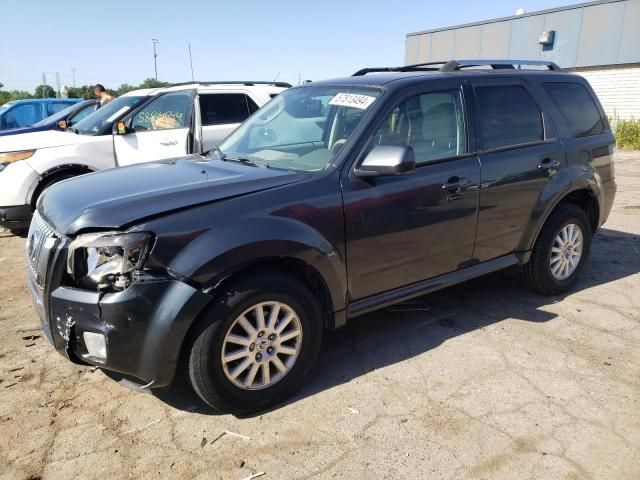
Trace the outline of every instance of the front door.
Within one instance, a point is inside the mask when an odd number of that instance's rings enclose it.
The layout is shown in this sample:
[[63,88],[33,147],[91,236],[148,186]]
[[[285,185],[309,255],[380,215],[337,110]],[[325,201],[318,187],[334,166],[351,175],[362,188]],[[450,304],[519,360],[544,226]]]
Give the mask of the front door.
[[480,262],[506,255],[526,248],[527,241],[530,235],[526,230],[535,216],[541,214],[535,210],[547,184],[566,161],[562,142],[556,138],[529,86],[521,80],[478,80],[473,82],[477,105],[476,130],[478,134],[479,156],[482,167],[478,226],[474,256]]
[[463,94],[459,82],[448,81],[441,84],[436,91],[418,92],[401,98],[388,113],[368,144],[368,149],[378,145],[408,145],[414,148],[417,165],[414,173],[404,176],[375,177],[361,180],[351,175],[343,181],[349,290],[353,301],[453,271],[464,266],[472,257],[475,237],[480,169],[477,157],[469,153]]
[[114,135],[114,147],[117,163],[120,166],[187,155],[190,151],[192,139],[191,131],[193,104],[193,90],[188,90],[164,93],[126,120],[129,132],[122,135]]

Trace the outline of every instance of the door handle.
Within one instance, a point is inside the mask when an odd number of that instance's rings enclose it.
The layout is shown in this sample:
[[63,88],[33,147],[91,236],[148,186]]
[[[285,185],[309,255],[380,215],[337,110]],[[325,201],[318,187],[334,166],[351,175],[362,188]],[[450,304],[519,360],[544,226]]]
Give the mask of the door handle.
[[469,179],[465,178],[452,177],[445,183],[441,185],[442,190],[446,190],[455,191],[456,193],[460,192],[463,188],[468,187],[470,183]]
[[161,141],[160,144],[166,146],[177,145],[178,143],[178,141],[176,140],[170,141],[172,140],[164,140],[166,141]]
[[537,165],[537,168],[541,170],[549,170],[554,169],[560,166],[561,164],[559,161],[550,159],[551,158],[545,158],[541,163]]

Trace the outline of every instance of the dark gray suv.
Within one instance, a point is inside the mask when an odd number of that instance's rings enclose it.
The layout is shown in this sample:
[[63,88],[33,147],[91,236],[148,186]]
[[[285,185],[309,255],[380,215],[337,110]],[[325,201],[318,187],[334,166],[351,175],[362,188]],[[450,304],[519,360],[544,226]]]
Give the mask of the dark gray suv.
[[592,237],[609,214],[616,189],[612,159],[614,138],[600,104],[586,81],[547,62],[450,61],[446,63],[362,70],[352,77],[309,84],[282,92],[209,153],[89,174],[53,185],[40,200],[27,240],[28,279],[44,330],[55,348],[75,362],[96,365],[119,375],[130,387],[153,389],[169,386],[177,372],[185,370],[196,393],[214,409],[242,413],[263,409],[283,399],[301,384],[317,357],[324,330],[339,328],[350,318],[500,269],[520,265],[525,282],[542,294],[558,294],[571,288],[587,261]]

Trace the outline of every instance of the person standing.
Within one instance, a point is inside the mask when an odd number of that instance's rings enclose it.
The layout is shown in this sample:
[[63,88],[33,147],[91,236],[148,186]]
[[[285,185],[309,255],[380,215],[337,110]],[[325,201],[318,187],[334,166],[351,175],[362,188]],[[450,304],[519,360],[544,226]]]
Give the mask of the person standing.
[[95,96],[99,99],[100,103],[100,107],[102,107],[114,99],[106,90],[104,86],[101,84],[96,84],[94,87],[94,92]]

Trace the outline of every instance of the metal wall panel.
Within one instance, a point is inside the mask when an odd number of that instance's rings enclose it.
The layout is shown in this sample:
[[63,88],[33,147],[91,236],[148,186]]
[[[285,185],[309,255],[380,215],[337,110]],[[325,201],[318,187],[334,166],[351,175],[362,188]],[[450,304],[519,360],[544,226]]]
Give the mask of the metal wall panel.
[[618,49],[622,27],[622,19],[624,7],[624,2],[598,5],[582,9],[581,33],[579,39],[579,48],[577,57],[576,66],[604,65],[615,63],[618,53]]
[[580,29],[582,14],[582,9],[575,9],[556,12],[545,15],[544,31],[555,30],[555,39],[553,49],[546,51],[541,51],[540,59],[552,61],[563,67],[571,67],[575,66],[578,52],[578,41],[580,34]]
[[418,63],[426,63],[431,61],[431,35],[420,35],[418,45]]
[[446,61],[454,58],[455,38],[455,30],[447,30],[449,31],[434,32],[431,37],[431,61]]
[[617,63],[623,64],[626,63],[636,63],[640,62],[640,0],[631,0],[626,2],[623,17],[623,23],[617,59]]
[[[408,35],[406,45],[406,63],[412,63],[456,59],[494,58],[531,59],[550,60],[566,68],[640,63],[640,0],[599,0],[590,3],[571,5],[545,11],[446,28],[437,29]],[[537,43],[541,32],[555,30],[555,39],[553,46],[543,46]]]
[[418,42],[419,36],[410,36],[406,38],[405,53],[405,65],[411,64],[418,63]]
[[455,43],[455,53],[453,58],[460,59],[480,59],[480,49],[482,34],[482,27],[480,26],[471,27],[463,28],[456,30]]
[[508,58],[516,59],[539,60],[541,56],[542,46],[537,43],[538,37],[544,29],[545,16],[539,16],[525,17],[513,20],[510,39]]
[[507,58],[509,47],[509,41],[511,30],[511,22],[498,22],[496,23],[487,24],[482,26],[482,32],[480,54],[482,58],[491,59],[500,59]]

